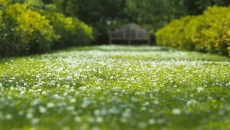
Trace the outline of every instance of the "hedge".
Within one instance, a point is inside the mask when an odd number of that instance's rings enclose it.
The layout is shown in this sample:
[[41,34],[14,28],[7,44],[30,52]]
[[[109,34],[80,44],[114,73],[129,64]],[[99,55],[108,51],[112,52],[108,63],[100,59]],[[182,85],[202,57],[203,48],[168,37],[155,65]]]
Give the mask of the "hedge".
[[230,7],[222,7],[212,6],[214,7],[209,7],[202,15],[196,16],[188,16],[178,19],[171,21],[168,25],[161,29],[156,32],[157,44],[160,45],[174,47],[182,49],[213,53],[221,55],[230,56]]
[[59,48],[72,46],[79,45],[84,45],[88,44],[93,37],[92,34],[92,28],[80,21],[75,18],[67,17],[62,14],[54,12],[42,11],[34,10],[29,7],[28,3],[18,2],[13,2],[10,0],[0,0],[0,57],[10,56],[14,56],[39,53],[47,52],[54,48]]
[[92,28],[87,25],[81,21],[76,18],[70,17],[66,17],[62,14],[61,13],[49,12],[50,13],[45,12],[44,15],[46,15],[51,22],[53,26],[55,31],[60,37],[59,41],[53,46],[56,48],[63,48],[71,46],[73,46],[88,45],[93,38],[93,35]]

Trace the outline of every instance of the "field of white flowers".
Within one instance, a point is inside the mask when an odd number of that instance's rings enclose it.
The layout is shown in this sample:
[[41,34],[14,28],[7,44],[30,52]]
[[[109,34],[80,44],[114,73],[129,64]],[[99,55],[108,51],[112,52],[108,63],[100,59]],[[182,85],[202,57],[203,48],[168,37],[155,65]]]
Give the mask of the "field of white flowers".
[[230,129],[230,58],[192,52],[180,51],[158,47],[96,46],[94,47],[86,47],[35,56],[16,58],[0,59],[0,130],[51,130],[144,130],[225,130]]

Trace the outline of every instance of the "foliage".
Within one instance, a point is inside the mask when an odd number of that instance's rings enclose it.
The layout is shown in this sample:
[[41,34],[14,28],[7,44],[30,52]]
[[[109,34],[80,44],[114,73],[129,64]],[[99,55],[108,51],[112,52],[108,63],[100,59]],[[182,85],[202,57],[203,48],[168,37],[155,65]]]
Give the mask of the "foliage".
[[205,11],[203,15],[191,17],[186,17],[176,20],[174,20],[169,24],[165,27],[160,30],[156,33],[157,39],[157,43],[160,45],[164,45],[168,46],[177,47],[189,50],[195,50],[204,52],[208,52],[215,53],[223,55],[230,55],[230,37],[229,33],[230,29],[230,8],[228,7],[219,7],[213,6],[215,7],[211,7],[206,11]]
[[157,47],[93,46],[95,47],[83,47],[75,49],[71,51],[61,51],[58,53],[47,54],[29,57],[4,59],[0,60],[0,129],[5,130],[17,129],[60,130],[64,129],[95,130],[158,130],[162,129],[179,130],[190,129],[188,130],[207,129],[211,129],[226,130],[230,128],[230,106],[229,102],[230,84],[230,58],[214,55],[180,51]]
[[[167,46],[178,47],[182,44],[183,44],[183,41],[182,40],[185,36],[184,30],[184,26],[183,25],[187,23],[190,18],[191,17],[185,17],[178,20],[174,20],[171,22],[165,27],[158,31],[156,35],[157,37],[157,43],[161,45]],[[178,37],[173,37],[176,35]]]
[[83,0],[48,0],[50,1],[42,0],[45,2],[50,4],[51,3],[55,4],[57,7],[56,9],[65,14],[69,16],[74,16],[85,22],[93,27],[95,31],[95,35],[97,42],[101,42],[105,43],[109,42],[106,39],[108,38],[107,34],[108,30],[112,30],[114,27],[118,27],[124,24],[129,23],[134,23],[138,24],[152,32],[156,32],[160,28],[164,26],[172,20],[179,17],[187,15],[201,14],[203,10],[205,10],[207,6],[213,5],[217,5],[226,6],[230,4],[229,0],[194,0],[196,1],[188,0],[140,0],[142,1],[134,0],[89,0],[91,1]]
[[46,13],[46,14],[48,18],[52,23],[53,28],[54,26],[55,31],[60,37],[59,41],[55,44],[55,47],[58,48],[80,45],[85,45],[89,44],[91,39],[93,38],[92,33],[92,28],[75,18],[70,17],[66,17],[62,14],[60,13],[56,13],[50,12],[52,13]]
[[[149,0],[140,1],[134,0],[93,0],[89,1],[83,0],[59,0],[53,2],[59,10],[59,12],[63,12],[70,16],[76,16],[81,20],[94,27],[95,35],[97,42],[101,42],[105,43],[109,42],[106,39],[108,38],[107,33],[108,31],[127,23],[134,23],[139,24],[144,27],[152,31],[156,31],[160,27],[164,25],[173,18],[178,16],[184,11],[180,11],[175,17],[172,11],[180,10],[173,7],[180,7],[184,4],[180,0],[176,0],[176,2],[165,2],[161,0],[153,0],[155,1]],[[168,15],[172,15],[172,17],[168,17]]]
[[3,13],[1,17],[1,18],[5,20],[0,25],[4,27],[1,29],[1,33],[4,34],[0,39],[1,53],[0,55],[6,56],[7,55],[21,55],[29,53],[37,53],[44,52],[48,51],[56,39],[56,35],[54,31],[52,26],[50,26],[49,22],[50,21],[37,12],[27,9],[26,5],[17,3],[13,4],[6,4],[4,7]]
[[201,14],[205,9],[206,11],[207,7],[216,5],[217,6],[230,6],[230,1],[228,0],[182,0],[184,1],[184,5],[185,11],[187,15],[194,15]]
[[[190,14],[198,14],[210,5],[230,5],[229,0],[198,0],[194,1],[188,0],[144,0],[140,1],[136,0],[89,0],[91,1],[83,0],[0,0],[0,6],[2,14],[1,19],[3,19],[1,25],[1,33],[6,35],[1,35],[1,49],[6,51],[1,51],[1,55],[16,55],[21,54],[43,52],[49,50],[51,45],[57,48],[78,45],[84,45],[89,44],[93,35],[97,44],[108,44],[108,30],[112,30],[127,23],[135,23],[152,32],[156,32],[160,28],[164,26],[173,19]],[[6,11],[9,6],[17,5],[21,6],[25,6],[15,12],[21,12],[7,17]],[[201,45],[200,50],[202,51],[213,47],[207,47],[203,48]],[[192,48],[193,44],[186,44],[186,48]],[[29,33],[29,26],[32,26],[33,33]],[[22,28],[22,33],[20,34],[16,32]],[[92,29],[88,25],[93,26],[94,30],[92,33]],[[26,22],[26,17],[32,17],[27,20]],[[221,43],[222,49],[225,45]],[[35,22],[37,25],[30,24]],[[24,26],[20,28],[19,24]],[[22,36],[26,36],[27,38],[22,38]],[[178,46],[182,46],[185,44],[180,44]],[[70,28],[66,28],[67,26],[71,26]],[[26,23],[28,25],[22,25]],[[48,35],[44,33],[50,33]],[[12,48],[15,51],[11,51]],[[188,42],[189,38],[187,38]]]
[[[75,17],[68,17],[64,15],[66,13],[58,13],[56,10],[58,5],[51,4],[49,1],[45,1],[49,3],[48,5],[47,5],[42,2],[43,1],[37,0],[27,0],[26,4],[28,4],[28,6],[34,10],[36,10],[45,16],[50,20],[50,22],[54,28],[56,33],[58,34],[60,38],[56,43],[54,46],[56,48],[61,48],[65,47],[74,46],[86,45],[90,44],[90,43],[93,38],[92,33],[93,33],[92,28],[87,25],[83,22],[79,20]],[[60,1],[56,1],[56,2],[61,4]]]
[[106,39],[108,38],[107,33],[109,29],[115,25],[115,26],[119,26],[119,23],[124,21],[125,17],[123,11],[125,7],[125,5],[124,0],[93,0],[89,1],[83,0],[67,0],[72,4],[68,4],[66,5],[70,8],[65,12],[68,14],[72,16],[76,16],[81,20],[94,27],[94,34],[96,38],[97,42],[101,42],[105,43],[109,42]]
[[51,46],[54,42],[54,40],[57,40],[57,37],[52,26],[49,24],[50,22],[46,17],[42,15],[27,8],[24,4],[14,4],[9,6],[7,12],[6,10],[6,15],[12,20],[16,22],[15,33],[18,38],[17,41],[18,43],[25,44],[29,52],[34,53],[41,52],[45,52],[49,50]]
[[88,44],[92,37],[92,31],[91,27],[80,21],[75,18],[67,17],[62,14],[56,13],[52,11],[46,11],[42,9],[44,5],[41,1],[37,0],[22,0],[16,1],[9,0],[5,1],[0,1],[0,6],[1,10],[0,15],[0,25],[1,29],[0,31],[2,35],[0,37],[0,56],[8,56],[17,55],[32,54],[37,53],[46,52],[52,49],[52,47],[67,47],[71,45],[83,45]]

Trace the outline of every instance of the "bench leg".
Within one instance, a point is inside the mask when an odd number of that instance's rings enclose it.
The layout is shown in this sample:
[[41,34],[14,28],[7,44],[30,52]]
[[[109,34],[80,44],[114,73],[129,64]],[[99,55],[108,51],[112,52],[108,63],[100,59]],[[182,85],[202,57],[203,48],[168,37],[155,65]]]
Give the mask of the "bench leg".
[[112,39],[109,39],[109,43],[111,46],[112,42]]
[[131,40],[128,40],[128,45],[131,45]]

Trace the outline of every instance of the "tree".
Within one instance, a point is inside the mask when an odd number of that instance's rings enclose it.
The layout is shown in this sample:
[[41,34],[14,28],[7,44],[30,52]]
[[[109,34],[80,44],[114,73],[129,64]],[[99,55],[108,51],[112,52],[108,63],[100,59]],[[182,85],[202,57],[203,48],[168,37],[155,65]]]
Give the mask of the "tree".
[[179,17],[187,15],[194,15],[201,14],[208,6],[215,5],[221,5],[221,6],[230,4],[230,0],[169,0],[111,0],[42,0],[46,3],[54,3],[56,6],[58,11],[63,13],[68,16],[78,17],[81,20],[94,27],[95,35],[98,40],[102,40],[106,42],[107,32],[108,30],[126,23],[135,23],[147,28],[153,32],[164,26],[172,20]]
[[190,0],[184,0],[184,3],[187,16],[188,15],[195,15],[200,14],[209,6],[217,5],[218,6],[228,6],[230,5],[230,1],[228,0],[192,0],[194,1]]

